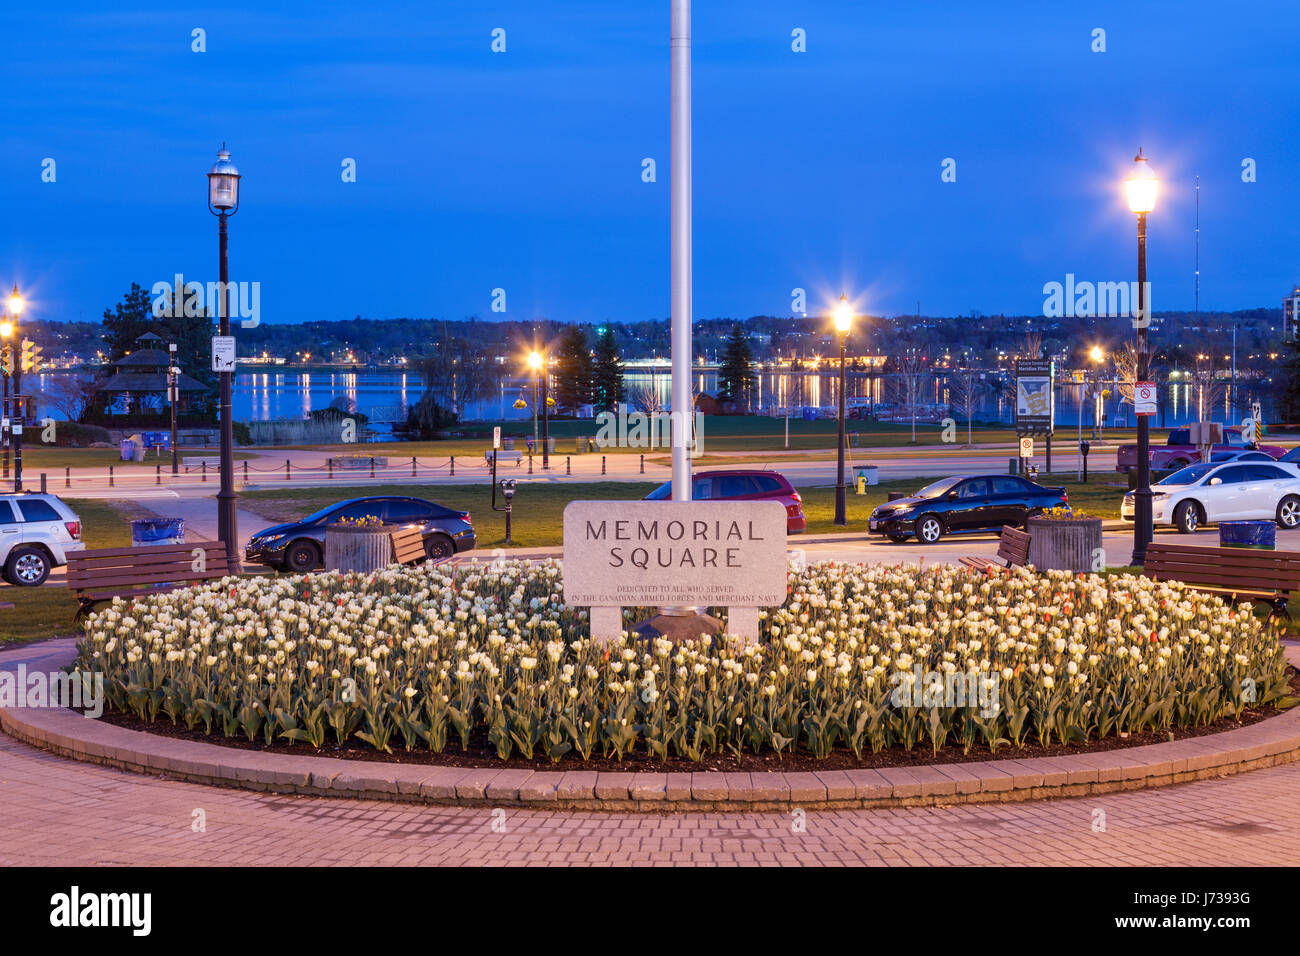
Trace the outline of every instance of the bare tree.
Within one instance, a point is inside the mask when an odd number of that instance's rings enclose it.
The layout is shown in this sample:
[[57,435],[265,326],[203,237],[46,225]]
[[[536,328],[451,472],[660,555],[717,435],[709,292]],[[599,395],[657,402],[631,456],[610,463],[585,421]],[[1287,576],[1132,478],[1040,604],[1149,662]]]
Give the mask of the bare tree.
[[968,446],[972,445],[972,423],[973,413],[987,387],[979,371],[968,368],[952,371],[948,377],[948,390],[951,403],[954,408],[959,408],[963,411],[968,427]]
[[930,378],[931,374],[924,358],[917,349],[913,348],[903,352],[896,361],[896,369],[894,380],[900,399],[911,420],[911,442],[916,443],[917,407],[924,388]]
[[636,410],[648,415],[656,414],[664,411],[664,403],[659,393],[655,388],[645,385],[639,385],[630,388],[627,395],[628,401]]
[[414,363],[425,384],[425,396],[444,409],[460,413],[467,403],[487,397],[500,386],[501,376],[498,366],[487,352],[475,347],[465,340],[452,340],[440,347],[435,353],[417,358]]
[[68,421],[74,422],[78,421],[93,401],[99,390],[99,382],[94,378],[77,373],[49,374],[45,376],[48,384],[39,392],[41,402],[61,412]]

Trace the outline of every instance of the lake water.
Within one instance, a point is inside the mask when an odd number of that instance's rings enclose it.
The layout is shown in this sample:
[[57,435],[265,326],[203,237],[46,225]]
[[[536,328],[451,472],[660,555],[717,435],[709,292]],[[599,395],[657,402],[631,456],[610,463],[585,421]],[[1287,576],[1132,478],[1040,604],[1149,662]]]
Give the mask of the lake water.
[[[234,381],[233,406],[236,421],[300,419],[340,398],[377,421],[401,421],[424,392],[418,374],[384,370],[335,371],[268,370],[239,372]],[[795,372],[764,371],[758,378],[758,405],[762,408],[782,407],[834,409],[837,403],[838,373],[800,370]],[[463,417],[467,420],[521,420],[531,418],[534,401],[532,380],[513,380],[503,385],[493,397],[470,404]],[[849,373],[846,384],[848,405],[872,406],[885,419],[893,413],[902,398],[900,383],[894,376],[871,373]],[[642,408],[653,403],[666,410],[670,405],[670,378],[666,364],[661,370],[633,369],[624,374],[629,403]],[[1165,425],[1178,425],[1197,419],[1196,394],[1191,384],[1170,384],[1163,395]],[[928,382],[919,400],[924,406],[917,419],[934,420],[948,414],[949,391],[942,371]],[[1004,391],[991,384],[975,408],[975,421],[1010,421],[1011,413]],[[1076,427],[1082,389],[1071,383],[1058,383],[1056,397],[1058,428]],[[706,370],[695,374],[694,389],[710,394],[717,394],[717,370]],[[1111,397],[1105,400],[1103,414],[1107,422],[1125,421],[1126,407],[1116,402],[1114,385]],[[1221,397],[1210,416],[1215,420],[1226,420],[1227,396]],[[1093,402],[1084,400],[1084,427],[1093,422]],[[53,376],[47,373],[34,376],[39,389]],[[61,417],[56,410],[42,408],[40,413]],[[513,406],[519,397],[528,404],[521,410]],[[1266,421],[1272,411],[1265,402]]]

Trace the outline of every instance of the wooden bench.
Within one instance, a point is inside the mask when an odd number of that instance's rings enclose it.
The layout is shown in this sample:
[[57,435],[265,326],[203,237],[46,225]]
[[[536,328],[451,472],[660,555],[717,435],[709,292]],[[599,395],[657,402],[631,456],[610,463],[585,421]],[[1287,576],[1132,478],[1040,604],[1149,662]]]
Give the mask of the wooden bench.
[[99,549],[70,552],[67,557],[67,587],[74,592],[79,603],[78,617],[90,611],[96,602],[118,597],[128,598],[163,593],[195,583],[218,579],[230,573],[239,573],[239,566],[228,569],[225,545],[221,542],[194,542],[190,543],[144,547]]
[[1151,542],[1147,549],[1143,573],[1154,580],[1180,582],[1197,590],[1227,595],[1231,598],[1262,598],[1273,606],[1273,616],[1286,617],[1289,592],[1300,590],[1300,552],[1206,547]]
[[419,526],[412,526],[392,532],[391,537],[395,562],[402,565],[409,565],[421,563],[428,559],[423,539],[423,535]]
[[960,559],[960,564],[978,570],[996,569],[1004,571],[1027,565],[1031,534],[1010,526],[1004,526],[1001,530],[1000,540],[996,558],[973,556],[967,556]]

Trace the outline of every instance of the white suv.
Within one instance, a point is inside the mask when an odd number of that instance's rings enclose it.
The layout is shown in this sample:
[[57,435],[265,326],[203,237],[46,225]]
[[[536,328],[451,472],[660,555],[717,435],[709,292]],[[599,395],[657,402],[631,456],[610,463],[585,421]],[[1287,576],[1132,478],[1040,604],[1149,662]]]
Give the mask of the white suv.
[[29,493],[0,494],[0,574],[11,584],[22,586],[38,586],[46,580],[52,567],[65,565],[67,552],[84,550],[80,519],[61,499],[51,494]]

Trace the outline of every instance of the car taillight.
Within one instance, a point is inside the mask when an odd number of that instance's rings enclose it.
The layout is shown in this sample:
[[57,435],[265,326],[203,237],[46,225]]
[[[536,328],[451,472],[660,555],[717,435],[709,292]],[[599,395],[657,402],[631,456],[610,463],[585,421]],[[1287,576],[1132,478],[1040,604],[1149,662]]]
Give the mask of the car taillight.
[[1068,491],[1063,491],[1061,496],[1062,502],[1068,504]]
[[79,520],[74,522],[65,522],[65,526],[70,535],[73,539],[79,539],[80,535],[80,524]]
[[461,514],[461,517],[464,522],[472,527],[472,520],[471,515],[467,512]]
[[800,515],[801,509],[799,504],[795,503],[787,506],[787,515],[790,517],[796,517]]
[[797,491],[792,491],[791,495],[793,499],[796,503],[801,503],[802,499],[800,495]]

